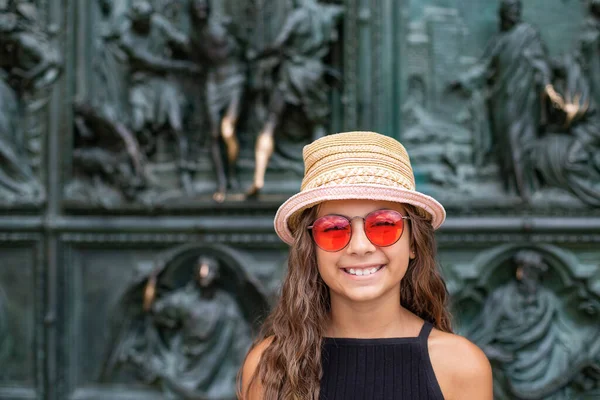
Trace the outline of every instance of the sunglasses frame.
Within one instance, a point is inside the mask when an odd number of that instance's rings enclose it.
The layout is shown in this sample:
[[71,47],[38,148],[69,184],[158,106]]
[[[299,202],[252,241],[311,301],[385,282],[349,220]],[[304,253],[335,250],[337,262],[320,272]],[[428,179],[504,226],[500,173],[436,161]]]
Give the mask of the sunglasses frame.
[[[381,211],[391,211],[399,214],[402,220],[408,220],[412,219],[408,216],[402,215],[398,210],[389,209],[383,208],[385,209],[380,209],[370,212],[363,217],[359,216],[349,217],[339,214],[328,214],[315,219],[312,224],[306,228],[311,232],[311,237],[316,246],[324,251],[329,252],[337,252],[342,250],[346,248],[349,244],[352,238],[353,233],[352,222],[353,220],[358,218],[363,220],[363,229],[367,218],[372,214]],[[327,250],[320,247],[314,237],[313,232],[313,228],[316,222],[320,219],[329,216],[334,216],[341,217],[347,220],[349,224],[350,232],[350,238],[344,246],[338,250]],[[405,230],[403,225],[402,232],[398,238],[392,243],[388,245],[382,246],[373,243],[365,231],[365,235],[371,244],[377,247],[388,247],[393,245],[398,242],[404,233]]]

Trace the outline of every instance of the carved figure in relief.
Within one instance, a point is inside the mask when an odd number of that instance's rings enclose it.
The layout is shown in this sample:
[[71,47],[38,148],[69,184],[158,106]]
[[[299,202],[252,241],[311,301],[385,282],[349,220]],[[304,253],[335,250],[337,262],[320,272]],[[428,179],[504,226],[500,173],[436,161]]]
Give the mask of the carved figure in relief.
[[9,2],[5,9],[0,11],[4,24],[0,40],[0,67],[9,73],[9,83],[20,95],[47,87],[54,83],[60,74],[62,61],[61,57],[57,49],[49,43],[49,38],[47,33],[41,30],[38,24],[39,17],[37,14],[37,10],[33,4],[24,2]]
[[18,127],[18,122],[20,106],[17,96],[13,89],[5,83],[7,74],[0,70],[0,75],[5,75],[4,79],[0,76],[0,185],[0,197],[5,201],[17,201],[20,199],[37,197],[40,189],[36,179],[24,154],[24,149],[17,144],[20,142]]
[[531,154],[532,164],[545,186],[560,188],[570,192],[587,205],[598,207],[600,203],[600,119],[596,102],[579,60],[579,54],[565,56],[554,63],[554,87],[546,101],[546,130],[536,142]]
[[[211,8],[208,0],[190,0],[191,31],[188,46],[189,57],[204,68],[206,75],[204,100],[207,104],[211,138],[210,150],[217,181],[217,190],[213,197],[216,201],[223,202],[228,188],[238,189],[239,185],[236,168],[239,151],[239,145],[236,132],[236,128],[242,109],[242,101],[247,80],[246,65],[244,58],[244,50],[239,38],[232,33],[232,27],[224,21],[217,20],[211,13]],[[226,156],[223,160],[220,143],[222,139],[226,149]]]
[[155,13],[151,4],[145,0],[134,0],[130,12],[130,26],[123,32],[120,44],[128,59],[130,70],[130,79],[129,100],[132,116],[131,127],[139,136],[143,146],[145,141],[154,141],[156,135],[165,131],[172,133],[176,138],[178,150],[178,167],[182,187],[187,194],[193,194],[191,175],[188,164],[189,159],[188,148],[189,144],[183,128],[183,110],[185,99],[177,82],[173,77],[172,73],[198,74],[201,70],[198,66],[188,61],[172,59],[169,55],[169,48],[185,47],[187,42],[184,34],[178,31],[163,17]]
[[600,367],[593,359],[599,355],[590,353],[594,348],[598,351],[600,344],[597,339],[597,332],[588,336],[576,330],[574,324],[569,321],[561,308],[562,300],[550,289],[543,284],[544,277],[550,273],[548,265],[541,254],[534,250],[520,250],[514,256],[516,271],[515,279],[497,288],[487,297],[480,315],[470,328],[470,332],[467,336],[481,347],[495,366],[495,395],[499,398],[524,399],[564,400],[571,399],[578,383],[584,381]]
[[258,72],[258,75],[275,74],[275,85],[272,89],[268,105],[267,119],[256,140],[255,157],[256,162],[253,183],[247,193],[250,196],[256,195],[263,187],[267,165],[275,147],[274,140],[275,131],[287,106],[291,105],[301,108],[312,127],[314,139],[325,135],[326,118],[329,113],[328,88],[326,78],[332,76],[339,80],[339,74],[326,65],[323,59],[329,52],[331,43],[338,39],[337,22],[341,17],[343,9],[340,5],[324,5],[315,0],[294,0],[295,8],[287,17],[273,44],[255,57],[259,59],[267,59],[275,56],[276,63],[263,61],[258,65],[273,68],[272,72]]
[[94,85],[93,104],[101,110],[98,111],[112,119],[117,119],[126,124],[129,116],[126,99],[127,95],[126,68],[127,56],[121,48],[120,43],[121,34],[127,27],[128,20],[125,2],[115,2],[111,0],[97,0],[101,16],[98,26],[96,55],[92,63],[94,74],[94,79],[92,83]]
[[138,200],[140,191],[147,186],[146,161],[145,152],[129,126],[130,115],[127,102],[127,56],[121,45],[121,35],[128,27],[127,4],[110,0],[96,0],[101,15],[98,26],[95,56],[92,61],[93,78],[89,89],[90,95],[88,101],[74,101],[74,121],[73,178],[64,189],[66,198],[88,205],[100,205],[105,208],[111,208],[123,203]]
[[25,141],[19,121],[23,116],[27,107],[24,98],[54,83],[59,76],[61,60],[57,51],[48,41],[47,34],[37,27],[37,13],[34,4],[9,1],[0,6],[0,174],[0,197],[5,201],[13,202],[36,201],[43,197],[43,190],[32,170],[27,157]]
[[251,323],[267,306],[267,299],[263,290],[238,265],[228,264],[219,259],[214,250],[205,251],[188,246],[182,251],[176,250],[160,256],[155,268],[139,277],[126,292],[115,313],[116,332],[103,367],[101,380],[109,380],[117,375],[122,368],[127,368],[137,374],[141,380],[158,388],[168,398],[199,399],[235,399],[235,382],[237,373],[251,342]]
[[109,208],[122,201],[121,194],[127,201],[135,200],[140,190],[145,187],[147,182],[146,169],[146,160],[141,148],[134,134],[122,122],[101,113],[103,109],[95,108],[88,104],[76,103],[74,107],[75,115],[75,147],[72,154],[75,178],[80,179],[79,185],[73,182],[67,188],[67,196],[72,199],[78,199],[89,204],[100,202],[104,207]]
[[495,145],[499,160],[501,176],[504,181],[507,191],[519,195],[527,202],[539,186],[529,161],[529,154],[538,136],[541,125],[541,95],[547,88],[551,88],[551,72],[546,52],[539,33],[530,25],[522,20],[522,2],[518,0],[502,0],[500,7],[500,32],[488,43],[481,59],[473,68],[461,76],[458,81],[452,83],[452,87],[468,88],[486,86]]

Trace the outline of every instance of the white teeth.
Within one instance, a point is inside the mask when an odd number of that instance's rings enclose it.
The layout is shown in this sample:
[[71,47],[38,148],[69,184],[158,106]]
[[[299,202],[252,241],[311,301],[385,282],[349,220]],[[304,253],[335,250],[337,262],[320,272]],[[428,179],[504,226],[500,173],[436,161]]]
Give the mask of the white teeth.
[[377,272],[378,270],[382,268],[382,266],[378,266],[380,267],[367,268],[363,269],[357,269],[351,268],[348,270],[346,270],[349,274],[359,276],[363,276],[373,274]]

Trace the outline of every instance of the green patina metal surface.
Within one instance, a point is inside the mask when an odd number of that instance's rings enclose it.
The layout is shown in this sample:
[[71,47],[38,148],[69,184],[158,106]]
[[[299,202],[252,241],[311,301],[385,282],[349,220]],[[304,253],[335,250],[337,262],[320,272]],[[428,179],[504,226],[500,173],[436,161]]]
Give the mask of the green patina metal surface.
[[214,0],[0,0],[0,399],[233,399],[235,375],[257,324],[275,300],[288,253],[271,228],[277,206],[298,189],[303,172],[301,148],[317,136],[344,130],[375,130],[400,139],[410,152],[418,188],[439,198],[448,210],[448,220],[438,234],[440,261],[451,295],[456,329],[482,347],[494,366],[496,399],[590,399],[600,397],[600,123],[596,112],[600,93],[600,3],[596,0],[435,0],[270,0],[260,1]]

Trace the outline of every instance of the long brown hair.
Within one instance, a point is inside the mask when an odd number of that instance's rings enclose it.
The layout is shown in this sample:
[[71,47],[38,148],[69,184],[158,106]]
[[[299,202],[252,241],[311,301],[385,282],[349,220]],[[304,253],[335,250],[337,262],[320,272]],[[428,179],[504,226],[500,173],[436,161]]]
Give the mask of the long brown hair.
[[[273,340],[264,351],[245,394],[241,392],[240,378],[238,381],[238,396],[243,399],[247,396],[253,383],[258,379],[264,388],[263,399],[274,400],[319,399],[321,372],[321,354],[322,340],[329,315],[329,290],[318,271],[314,243],[307,228],[317,216],[317,206],[302,212],[295,233],[295,241],[290,250],[287,272],[282,285],[280,300],[265,322],[251,349],[266,339]],[[423,319],[432,323],[437,329],[447,332],[452,332],[450,315],[447,309],[447,290],[436,263],[436,246],[433,228],[428,218],[422,216],[414,206],[404,205],[410,220],[411,243],[417,256],[410,261],[406,274],[401,282],[401,305]]]

